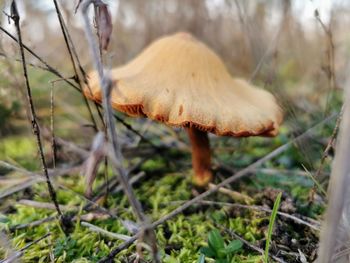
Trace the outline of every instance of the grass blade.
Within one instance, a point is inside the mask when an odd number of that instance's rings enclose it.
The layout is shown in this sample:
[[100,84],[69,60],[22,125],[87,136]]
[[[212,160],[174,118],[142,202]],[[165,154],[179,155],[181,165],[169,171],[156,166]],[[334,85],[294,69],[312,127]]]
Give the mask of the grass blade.
[[264,262],[267,263],[268,263],[268,256],[271,239],[273,230],[273,228],[276,218],[278,210],[281,200],[282,192],[280,192],[277,197],[274,203],[273,209],[271,214],[270,219],[268,231],[268,235],[266,241],[264,256]]

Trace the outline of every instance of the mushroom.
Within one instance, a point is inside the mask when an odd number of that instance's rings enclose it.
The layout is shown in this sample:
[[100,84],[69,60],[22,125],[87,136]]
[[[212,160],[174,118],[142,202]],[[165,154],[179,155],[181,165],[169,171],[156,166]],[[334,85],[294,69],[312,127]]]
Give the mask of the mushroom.
[[[212,179],[210,146],[207,131],[220,136],[245,137],[250,136],[277,136],[279,126],[282,120],[282,112],[275,99],[269,92],[255,87],[242,79],[232,77],[219,57],[207,46],[188,33],[181,32],[161,38],[152,43],[139,55],[126,65],[112,70],[111,74],[114,84],[111,96],[111,103],[113,108],[134,117],[138,116],[145,117],[174,126],[181,126],[186,128],[192,147],[192,162],[194,173],[194,183],[199,186],[206,186]],[[90,89],[84,88],[85,96],[100,103],[102,96],[98,82],[97,74],[93,72],[89,75]]]

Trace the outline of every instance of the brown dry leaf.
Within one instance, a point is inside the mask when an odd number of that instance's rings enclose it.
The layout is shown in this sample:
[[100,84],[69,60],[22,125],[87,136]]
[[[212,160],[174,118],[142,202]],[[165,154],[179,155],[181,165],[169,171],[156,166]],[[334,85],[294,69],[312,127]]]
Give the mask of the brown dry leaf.
[[105,146],[103,133],[98,133],[95,137],[93,142],[91,151],[89,156],[85,163],[85,194],[87,197],[91,197],[92,191],[92,186],[94,182],[97,175],[97,171],[100,163],[105,155],[104,146]]
[[95,3],[95,20],[98,32],[99,40],[100,47],[104,50],[107,50],[110,40],[113,28],[111,16],[108,7],[109,6],[101,1],[98,1],[98,3]]

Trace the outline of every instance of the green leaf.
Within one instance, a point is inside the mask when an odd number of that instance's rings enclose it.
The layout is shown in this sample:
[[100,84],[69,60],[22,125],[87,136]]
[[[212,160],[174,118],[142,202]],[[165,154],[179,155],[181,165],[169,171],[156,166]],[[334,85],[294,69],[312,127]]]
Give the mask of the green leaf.
[[232,241],[231,241],[225,249],[226,253],[233,253],[237,251],[242,248],[243,244],[240,240],[234,240]]
[[203,254],[208,257],[212,258],[216,256],[216,252],[214,251],[209,247],[202,247],[200,250],[201,254]]
[[225,249],[226,248],[222,248],[218,250],[217,253],[217,259],[224,259],[226,258],[228,254]]
[[216,252],[225,247],[224,241],[219,231],[220,230],[215,229],[211,231],[210,232],[208,236],[208,241],[209,247],[213,249]]
[[214,262],[219,263],[228,263],[228,260],[225,258],[221,259],[218,259]]
[[205,263],[205,255],[202,253],[201,253],[199,258],[197,262],[198,263]]

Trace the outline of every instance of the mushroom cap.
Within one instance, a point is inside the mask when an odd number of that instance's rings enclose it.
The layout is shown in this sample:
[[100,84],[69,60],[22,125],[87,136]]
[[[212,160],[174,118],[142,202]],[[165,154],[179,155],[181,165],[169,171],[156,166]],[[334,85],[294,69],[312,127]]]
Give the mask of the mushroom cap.
[[[253,86],[243,79],[234,78],[230,75],[222,61],[210,48],[187,33],[180,33],[163,37],[151,44],[139,55],[127,64],[111,71],[111,76],[114,84],[111,96],[112,107],[131,116],[143,116],[175,126],[192,127],[219,135],[225,135],[238,137],[259,135],[266,136],[275,136],[282,120],[282,112],[273,95],[266,91]],[[96,72],[92,72],[89,76],[89,82],[91,90],[84,89],[85,96],[99,102],[103,99]]]

